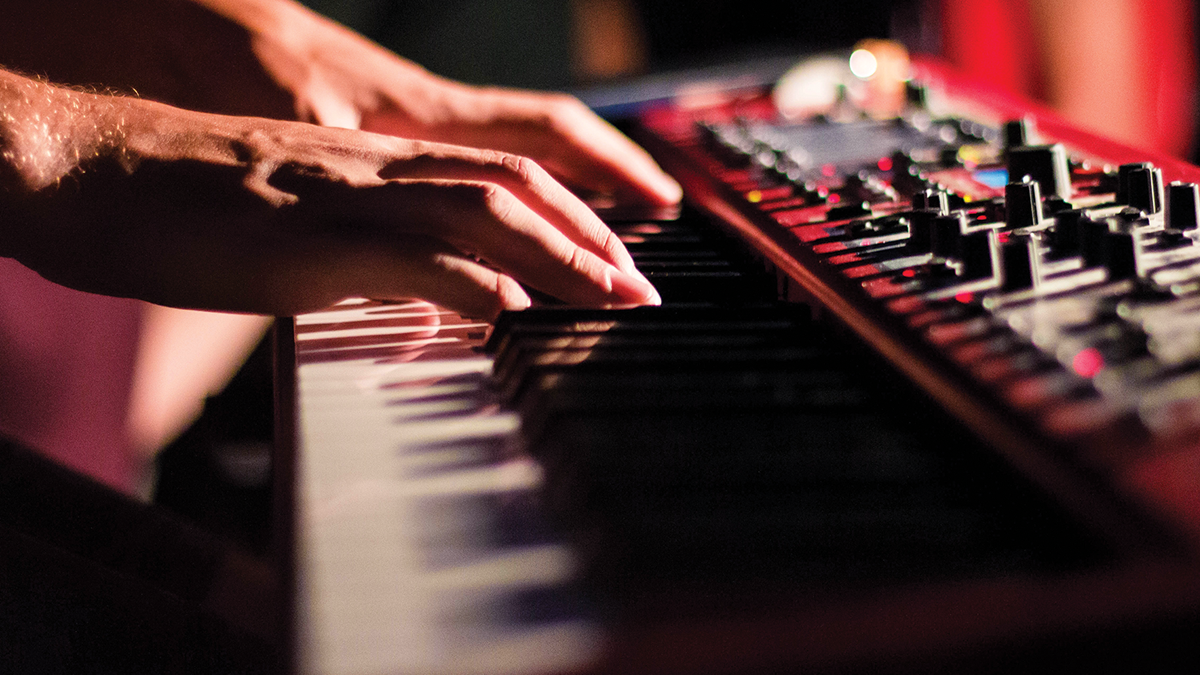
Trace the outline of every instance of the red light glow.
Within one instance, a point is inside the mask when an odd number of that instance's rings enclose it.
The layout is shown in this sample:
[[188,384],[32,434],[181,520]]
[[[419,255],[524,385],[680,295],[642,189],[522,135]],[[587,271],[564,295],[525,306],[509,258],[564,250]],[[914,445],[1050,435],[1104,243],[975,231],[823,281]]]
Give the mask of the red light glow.
[[916,276],[917,272],[913,269],[906,269],[901,272],[902,276],[908,278],[912,278]]
[[836,169],[835,165],[831,164],[826,164],[821,167],[821,174],[827,177],[831,177],[835,175]]
[[963,292],[955,295],[954,299],[960,303],[966,304],[971,302],[974,297],[973,293],[967,292]]
[[1105,364],[1103,356],[1098,349],[1094,348],[1085,349],[1076,354],[1072,361],[1072,367],[1076,373],[1085,378],[1093,378],[1102,370]]
[[835,204],[840,203],[841,199],[840,195],[836,194],[830,194],[828,197],[828,202],[831,204]]
[[884,157],[879,160],[877,164],[878,168],[882,171],[888,171],[892,170],[893,166],[893,162],[891,158],[888,157]]

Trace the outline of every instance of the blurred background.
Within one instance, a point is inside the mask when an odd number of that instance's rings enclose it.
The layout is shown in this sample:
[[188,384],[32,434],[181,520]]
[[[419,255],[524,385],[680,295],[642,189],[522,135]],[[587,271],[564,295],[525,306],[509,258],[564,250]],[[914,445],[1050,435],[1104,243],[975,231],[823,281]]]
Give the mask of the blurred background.
[[1192,0],[672,0],[305,0],[307,4],[440,75],[473,83],[548,89],[571,89],[644,75],[749,61],[768,63],[826,50],[846,49],[863,38],[891,38],[914,52],[939,56],[968,74],[1053,105],[1080,125],[1138,146],[1188,157],[1191,151],[1195,102],[1195,14]]

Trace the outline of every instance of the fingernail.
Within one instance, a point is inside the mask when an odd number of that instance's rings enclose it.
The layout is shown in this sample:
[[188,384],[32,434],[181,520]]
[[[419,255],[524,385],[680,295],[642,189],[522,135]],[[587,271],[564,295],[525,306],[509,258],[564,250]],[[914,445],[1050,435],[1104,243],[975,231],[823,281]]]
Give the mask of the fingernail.
[[666,173],[660,173],[661,179],[657,181],[659,185],[657,189],[667,202],[669,204],[675,204],[681,201],[683,194],[682,188],[677,181]]
[[646,280],[614,269],[610,274],[612,292],[624,300],[644,304],[661,305],[661,298],[655,288]]

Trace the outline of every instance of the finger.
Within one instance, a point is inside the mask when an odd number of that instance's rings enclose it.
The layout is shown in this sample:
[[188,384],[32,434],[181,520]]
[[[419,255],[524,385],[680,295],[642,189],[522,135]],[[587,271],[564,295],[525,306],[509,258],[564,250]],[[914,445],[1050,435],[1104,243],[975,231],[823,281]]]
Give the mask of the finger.
[[449,107],[448,121],[415,128],[397,116],[377,113],[364,116],[362,129],[503,151],[532,158],[572,185],[655,205],[671,205],[679,202],[683,193],[677,182],[662,171],[647,153],[573,97],[497,89],[464,89],[447,96],[445,104]]
[[427,237],[403,237],[388,246],[374,245],[360,248],[352,253],[347,264],[338,265],[339,284],[359,294],[376,299],[391,300],[418,297],[455,311],[467,317],[493,319],[503,310],[521,310],[530,306],[531,300],[520,284],[507,275],[482,265],[442,242]]
[[452,179],[495,183],[514,195],[527,207],[561,232],[575,244],[596,255],[628,274],[641,276],[623,244],[585,204],[556,181],[543,169],[530,159],[510,154],[436,145],[423,147],[417,157],[391,163],[380,171],[380,177],[387,179]]
[[479,256],[520,280],[542,291],[569,302],[584,304],[656,304],[660,301],[653,287],[641,277],[628,274],[576,244],[505,189],[492,183],[434,182],[397,182],[368,189],[379,211],[375,216],[380,224],[393,223],[407,231],[444,240],[468,254]]
[[[590,188],[628,200],[664,206],[676,204],[682,199],[682,189],[675,180],[662,171],[646,151],[574,99],[555,104],[555,112],[547,118],[550,133],[558,142],[548,146],[545,154],[535,157],[570,184]],[[523,128],[518,131],[526,136],[539,131]]]

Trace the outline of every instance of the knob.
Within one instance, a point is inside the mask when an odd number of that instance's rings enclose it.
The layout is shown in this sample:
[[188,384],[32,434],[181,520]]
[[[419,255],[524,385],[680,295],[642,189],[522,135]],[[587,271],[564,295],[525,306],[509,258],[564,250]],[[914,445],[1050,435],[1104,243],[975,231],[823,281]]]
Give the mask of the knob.
[[1020,182],[1024,176],[1029,176],[1040,185],[1043,194],[1068,199],[1071,195],[1070,171],[1065,150],[1061,144],[1016,147],[1009,150],[1007,164],[1010,181]]
[[1004,145],[1006,150],[1010,150],[1028,145],[1030,136],[1029,121],[1024,118],[1013,120],[1005,122],[1003,133],[1004,139]]
[[1008,291],[1019,290],[1031,287],[1034,283],[1035,257],[1037,253],[1036,244],[1031,236],[1010,234],[1007,241],[1000,243],[1000,255],[1002,274],[1000,286],[1002,290]]
[[1005,189],[1006,217],[1006,225],[1011,229],[1024,228],[1038,225],[1042,222],[1041,201],[1041,193],[1039,184],[1027,175],[1022,181],[1009,183]]
[[940,213],[945,214],[949,212],[949,196],[945,191],[941,190],[929,189],[915,194],[912,200],[912,205],[914,210],[922,210],[929,209],[938,211]]
[[1055,223],[1051,232],[1050,247],[1055,256],[1061,258],[1080,254],[1084,235],[1085,221],[1091,221],[1084,210],[1078,209],[1073,209],[1058,213],[1055,217]]
[[909,106],[923,109],[927,107],[928,95],[927,87],[922,83],[912,80],[907,80],[905,83],[905,98],[906,102]]
[[1148,214],[1155,214],[1163,209],[1164,195],[1161,170],[1150,166],[1131,169],[1127,175],[1127,199],[1125,203]]
[[1111,280],[1123,279],[1133,277],[1137,273],[1134,238],[1132,232],[1126,231],[1124,225],[1117,219],[1102,221],[1081,220],[1082,247],[1082,256],[1085,265],[1091,267],[1100,266],[1107,269]]
[[957,260],[961,258],[961,242],[968,218],[966,212],[960,210],[947,215],[939,215],[932,220],[931,227],[932,240],[931,245],[931,253],[941,258]]
[[998,267],[999,250],[998,231],[993,229],[969,233],[962,236],[959,241],[959,275],[966,280],[980,279],[994,276]]
[[1117,173],[1117,182],[1115,192],[1115,202],[1119,204],[1129,204],[1129,196],[1130,174],[1135,170],[1152,168],[1153,164],[1143,162],[1119,165]]
[[905,245],[906,251],[913,254],[931,253],[933,246],[933,226],[935,218],[941,215],[939,211],[932,209],[920,209],[909,212],[908,216],[909,226],[909,237]]
[[1196,230],[1200,225],[1200,187],[1193,183],[1172,182],[1168,189],[1168,198],[1166,202],[1165,224],[1167,228],[1179,232],[1187,232]]

